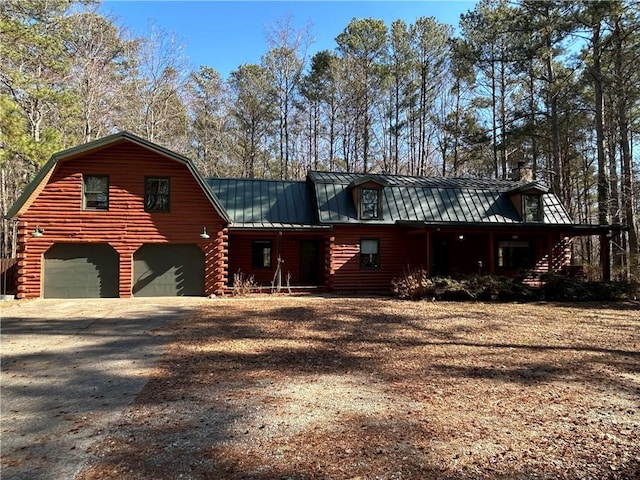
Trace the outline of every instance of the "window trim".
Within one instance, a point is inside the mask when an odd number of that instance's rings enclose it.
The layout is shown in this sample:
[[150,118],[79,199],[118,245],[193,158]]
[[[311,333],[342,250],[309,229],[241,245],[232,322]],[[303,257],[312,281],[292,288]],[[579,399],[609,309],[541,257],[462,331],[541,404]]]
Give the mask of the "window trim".
[[[273,264],[273,241],[266,239],[253,239],[251,246],[251,256],[252,262],[251,264],[253,269],[271,269]],[[268,260],[268,265],[265,265],[264,261],[268,258],[265,255],[265,250],[267,247],[269,251]],[[258,257],[258,252],[262,261],[259,265],[256,261]],[[260,250],[258,251],[258,247]]]
[[[359,218],[362,220],[378,220],[382,219],[382,213],[381,215],[382,205],[382,188],[378,187],[361,187],[359,190]],[[376,192],[377,198],[376,212],[376,216],[365,216],[365,206],[364,199],[366,191]]]
[[[169,213],[171,210],[171,181],[170,177],[162,176],[145,176],[144,183],[144,211],[150,213]],[[167,209],[156,209],[158,208],[151,209],[147,207],[148,185],[150,180],[166,180],[168,185],[167,200]]]
[[[381,243],[379,238],[370,238],[361,238],[359,242],[359,268],[362,270],[380,270],[380,247]],[[376,242],[376,253],[362,253],[363,242],[369,242],[373,241]],[[376,255],[375,259],[370,258],[367,262],[365,255]]]
[[[524,193],[521,197],[522,197],[521,202],[522,218],[523,222],[542,223],[544,219],[543,204],[543,200],[542,195],[538,194],[528,194]],[[536,199],[538,206],[538,219],[532,219],[528,213],[527,205],[527,201],[532,199]]]
[[[110,206],[110,197],[109,193],[110,187],[110,179],[108,175],[100,174],[82,174],[82,211],[108,211]],[[87,206],[87,199],[86,195],[89,194],[103,193],[101,192],[87,192],[87,178],[102,178],[106,179],[106,207]]]

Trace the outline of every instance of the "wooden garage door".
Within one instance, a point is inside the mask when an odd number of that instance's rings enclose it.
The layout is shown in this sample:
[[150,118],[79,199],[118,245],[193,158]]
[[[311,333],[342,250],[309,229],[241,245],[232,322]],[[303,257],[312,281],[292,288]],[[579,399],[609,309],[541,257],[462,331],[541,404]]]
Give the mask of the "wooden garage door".
[[197,245],[189,244],[145,244],[134,255],[134,276],[133,295],[146,297],[163,296],[204,296],[204,268],[205,260],[204,253]]
[[119,255],[109,244],[60,243],[52,246],[44,255],[44,266],[43,297],[48,298],[99,298],[118,297],[119,269]]

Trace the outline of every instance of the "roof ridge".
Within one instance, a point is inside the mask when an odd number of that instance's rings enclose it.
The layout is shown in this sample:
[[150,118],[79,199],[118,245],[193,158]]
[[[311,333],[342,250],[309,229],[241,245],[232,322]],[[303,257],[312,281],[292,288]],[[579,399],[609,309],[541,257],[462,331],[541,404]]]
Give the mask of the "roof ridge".
[[293,183],[306,183],[306,180],[293,180],[271,179],[253,178],[231,177],[206,177],[205,180],[210,181],[208,180],[217,181],[243,181],[250,182],[248,181],[255,182],[270,182]]

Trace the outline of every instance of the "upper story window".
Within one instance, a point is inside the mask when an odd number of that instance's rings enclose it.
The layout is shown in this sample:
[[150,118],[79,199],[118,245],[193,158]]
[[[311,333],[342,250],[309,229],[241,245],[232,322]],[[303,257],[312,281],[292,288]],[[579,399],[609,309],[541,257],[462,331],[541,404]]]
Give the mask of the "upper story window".
[[360,219],[380,219],[380,189],[374,188],[362,188],[360,191]]
[[145,180],[145,200],[144,198],[145,211],[150,212],[168,212],[170,209],[170,183],[169,178],[161,177],[146,177]]
[[109,177],[104,175],[83,175],[83,210],[108,210],[109,206]]
[[543,222],[542,199],[542,195],[524,194],[522,196],[522,217],[523,221],[528,222]]
[[271,268],[272,245],[271,241],[267,240],[254,240],[252,243],[252,268]]

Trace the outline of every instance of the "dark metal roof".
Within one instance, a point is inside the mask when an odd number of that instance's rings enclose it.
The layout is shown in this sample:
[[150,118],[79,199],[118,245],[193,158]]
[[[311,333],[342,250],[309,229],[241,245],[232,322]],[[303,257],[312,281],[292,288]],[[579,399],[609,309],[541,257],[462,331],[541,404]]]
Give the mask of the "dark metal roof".
[[222,204],[232,220],[232,227],[241,228],[295,229],[320,227],[315,218],[312,186],[304,181],[290,181],[246,179],[210,178],[206,180],[212,191]]
[[[393,224],[399,222],[450,223],[461,224],[523,224],[507,193],[519,187],[519,182],[508,180],[400,176],[367,174],[367,178],[385,185],[382,191],[382,219],[362,221],[358,219],[350,189],[352,184],[357,184],[362,175],[347,173],[325,172],[311,172],[308,177],[314,182],[317,199],[319,222],[329,224],[344,223]],[[542,195],[543,200],[544,224],[572,224],[570,217],[555,195],[546,193]]]
[[[307,229],[327,227],[333,224],[390,224],[404,223],[491,226],[523,225],[509,195],[518,191],[522,183],[509,180],[425,177],[341,173],[331,172],[311,172],[308,177],[309,181],[289,181],[250,179],[232,179],[210,178],[207,182],[213,193],[219,200],[232,220],[231,228],[258,229]],[[379,182],[382,186],[382,218],[378,220],[359,220],[352,194],[353,186],[362,184],[362,180]],[[549,193],[543,193],[544,222],[529,224],[533,226],[572,225],[572,221],[557,197]]]
[[502,191],[506,191],[522,184],[512,180],[500,180],[469,178],[445,177],[428,177],[397,175],[344,173],[338,172],[325,172],[313,171],[309,173],[309,177],[315,184],[322,183],[344,184],[345,185],[362,183],[362,179],[375,181],[387,186],[399,186],[412,187],[416,186],[436,188],[496,188]]

